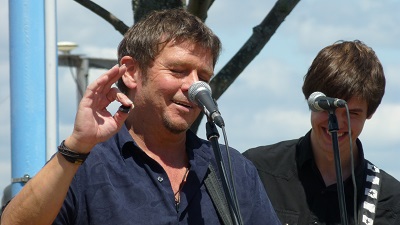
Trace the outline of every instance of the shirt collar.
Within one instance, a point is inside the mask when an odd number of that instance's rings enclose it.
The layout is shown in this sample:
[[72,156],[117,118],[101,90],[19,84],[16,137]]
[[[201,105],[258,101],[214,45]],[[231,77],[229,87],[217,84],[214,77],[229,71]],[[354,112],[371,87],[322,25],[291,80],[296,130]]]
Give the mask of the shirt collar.
[[[189,158],[190,170],[192,171],[188,177],[188,181],[191,180],[196,183],[198,183],[203,180],[207,173],[209,165],[213,156],[213,152],[210,151],[211,147],[209,142],[205,140],[201,139],[195,135],[192,131],[188,130],[186,133],[186,150]],[[121,156],[124,161],[132,158],[138,162],[136,163],[143,163],[148,165],[154,170],[163,171],[159,164],[148,156],[136,143],[130,134],[128,130],[125,125],[124,125],[118,133],[114,136],[116,144],[119,150]]]
[[[126,126],[127,125],[123,125],[119,132],[114,136],[115,142],[120,152],[121,157],[124,159],[131,157],[133,152],[140,152],[144,153],[137,144],[130,134]],[[189,159],[190,160],[194,158],[194,152],[206,161],[210,161],[209,146],[209,142],[201,139],[194,134],[190,129],[186,133],[186,147]],[[134,149],[134,151],[131,150]]]

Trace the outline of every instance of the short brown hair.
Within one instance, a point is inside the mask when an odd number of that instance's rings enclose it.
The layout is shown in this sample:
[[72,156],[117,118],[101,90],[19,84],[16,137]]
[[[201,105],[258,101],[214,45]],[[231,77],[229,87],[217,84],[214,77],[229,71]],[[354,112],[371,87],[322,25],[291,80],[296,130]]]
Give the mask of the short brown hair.
[[367,114],[368,117],[374,113],[381,102],[385,91],[385,78],[383,68],[373,49],[358,40],[353,41],[340,41],[326,47],[321,50],[313,61],[307,73],[304,78],[304,83],[302,89],[306,99],[315,91],[321,92],[330,97],[334,97],[348,100],[354,96],[366,101],[368,105]]
[[[118,61],[120,61],[123,56],[130,56],[137,61],[141,70],[145,73],[151,64],[166,44],[173,40],[180,42],[189,41],[200,45],[205,48],[210,50],[213,57],[213,65],[215,66],[221,50],[221,43],[218,37],[197,17],[182,9],[170,9],[168,10],[154,11],[146,16],[130,28],[125,34],[123,39],[120,43],[118,49]],[[127,88],[120,78],[118,82],[118,88],[125,93],[127,92]]]

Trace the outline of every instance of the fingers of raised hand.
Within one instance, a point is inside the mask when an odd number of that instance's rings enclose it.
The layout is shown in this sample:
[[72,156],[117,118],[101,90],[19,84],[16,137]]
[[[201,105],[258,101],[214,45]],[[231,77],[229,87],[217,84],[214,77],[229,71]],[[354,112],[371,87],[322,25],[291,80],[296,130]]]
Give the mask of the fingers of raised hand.
[[117,70],[109,75],[108,78],[109,79],[106,85],[104,86],[107,87],[105,88],[110,87],[118,81],[126,71],[126,67],[127,66],[123,65],[119,67],[117,65],[118,70]]
[[121,103],[122,104],[121,107],[120,111],[125,112],[129,112],[130,109],[133,108],[133,104],[131,100],[117,88],[116,87],[112,87],[106,95],[106,97],[109,102],[110,103],[114,101],[117,101]]
[[126,66],[124,65],[120,66],[116,65],[105,73],[103,74],[99,77],[92,83],[88,86],[88,90],[90,90],[93,92],[101,92],[103,91],[108,92],[108,91],[112,86],[114,84],[119,80],[126,71]]
[[121,105],[117,111],[115,113],[113,117],[118,127],[120,128],[126,119],[127,119],[129,111],[134,108],[134,106],[131,100],[125,95],[115,88],[114,88],[109,91],[110,95],[114,95],[115,93],[115,100],[121,103]]
[[[121,92],[118,88],[114,87],[111,87],[106,94],[106,97],[110,103],[116,100],[117,101],[122,103],[123,102],[127,104],[131,103],[127,96],[122,93]],[[128,101],[130,102],[127,102]]]
[[106,97],[109,102],[110,103],[116,100],[116,96],[118,92],[119,91],[115,88],[111,88],[106,95]]

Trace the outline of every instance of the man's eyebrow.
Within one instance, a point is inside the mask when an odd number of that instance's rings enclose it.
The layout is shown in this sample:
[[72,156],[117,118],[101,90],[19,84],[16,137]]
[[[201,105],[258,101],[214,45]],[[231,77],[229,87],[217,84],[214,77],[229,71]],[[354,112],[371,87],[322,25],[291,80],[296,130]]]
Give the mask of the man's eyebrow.
[[[184,61],[175,61],[168,63],[168,65],[173,67],[174,66],[178,67],[181,66],[185,66],[189,65],[190,66],[191,64]],[[199,72],[203,73],[207,73],[205,74],[212,76],[210,77],[214,76],[214,71],[212,67],[212,69],[198,68]]]

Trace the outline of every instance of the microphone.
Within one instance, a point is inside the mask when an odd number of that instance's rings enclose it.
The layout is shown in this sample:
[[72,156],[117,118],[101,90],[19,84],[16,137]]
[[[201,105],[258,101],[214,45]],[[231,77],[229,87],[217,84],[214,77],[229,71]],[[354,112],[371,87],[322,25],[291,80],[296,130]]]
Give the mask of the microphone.
[[335,98],[326,97],[326,95],[320,92],[314,92],[309,96],[308,101],[309,108],[314,112],[328,110],[333,110],[333,109],[345,107],[347,103],[346,101],[341,99]]
[[189,100],[197,105],[201,108],[202,108],[204,112],[208,117],[212,119],[215,124],[222,128],[224,126],[225,126],[223,119],[219,111],[216,103],[212,97],[212,92],[210,86],[205,82],[201,81],[197,81],[192,84],[189,88],[188,93],[189,91]]

